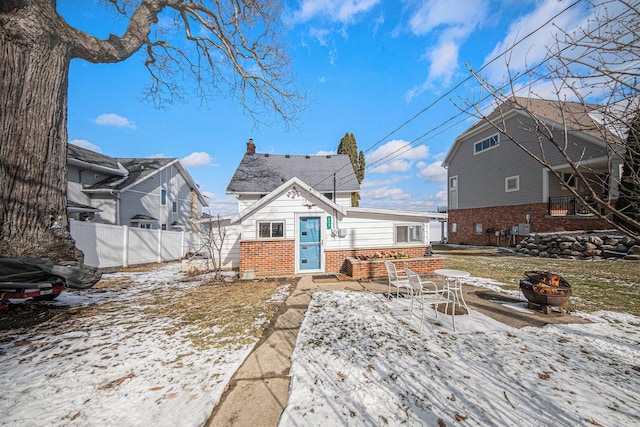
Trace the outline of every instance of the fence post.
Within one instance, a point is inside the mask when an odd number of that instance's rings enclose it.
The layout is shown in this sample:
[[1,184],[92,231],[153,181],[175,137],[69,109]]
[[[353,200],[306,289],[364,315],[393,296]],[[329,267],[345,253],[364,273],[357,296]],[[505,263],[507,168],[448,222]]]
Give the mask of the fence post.
[[181,231],[181,244],[180,259],[182,259],[184,257],[185,253],[185,231]]
[[123,256],[122,261],[123,267],[128,267],[128,261],[129,253],[128,255],[129,245],[129,228],[126,224],[123,227]]
[[162,255],[162,238],[163,236],[162,229],[158,229],[158,235],[157,254],[157,261],[158,263],[162,263],[163,262]]

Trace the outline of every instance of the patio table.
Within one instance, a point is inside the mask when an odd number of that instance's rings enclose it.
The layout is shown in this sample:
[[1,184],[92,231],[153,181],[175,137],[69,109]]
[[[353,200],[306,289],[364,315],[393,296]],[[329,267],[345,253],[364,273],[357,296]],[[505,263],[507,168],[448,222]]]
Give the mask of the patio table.
[[456,303],[459,306],[464,305],[469,315],[472,315],[467,305],[463,295],[462,288],[463,279],[470,276],[469,272],[461,270],[447,269],[439,269],[434,271],[435,274],[439,276],[445,277],[445,283],[448,289],[450,290],[453,297],[454,311]]

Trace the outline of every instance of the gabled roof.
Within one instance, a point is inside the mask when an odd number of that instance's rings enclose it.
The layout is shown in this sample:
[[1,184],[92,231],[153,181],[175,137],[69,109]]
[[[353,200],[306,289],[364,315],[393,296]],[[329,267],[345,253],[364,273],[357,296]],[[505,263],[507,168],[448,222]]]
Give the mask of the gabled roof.
[[85,187],[88,190],[97,190],[101,189],[114,190],[124,190],[134,184],[145,179],[163,169],[171,164],[176,163],[179,159],[171,158],[123,158],[118,160],[128,172],[127,177],[113,176]]
[[244,193],[257,194],[264,194],[269,193],[294,177],[320,192],[332,192],[334,188],[334,182],[333,175],[336,174],[335,187],[336,191],[345,192],[356,192],[361,190],[348,155],[344,154],[315,156],[276,155],[257,153],[247,154],[243,157],[226,190],[228,194]]
[[202,205],[208,206],[206,199],[178,158],[114,158],[71,144],[67,144],[67,163],[83,168],[100,172],[109,176],[101,181],[83,187],[83,191],[93,192],[114,191],[123,191],[166,168],[172,165],[178,168],[188,185],[195,190]]
[[462,141],[492,126],[491,122],[502,128],[501,121],[517,115],[528,117],[529,112],[548,124],[562,130],[566,126],[569,131],[582,135],[583,139],[602,145],[607,141],[615,143],[622,142],[617,134],[610,131],[609,127],[604,125],[598,118],[602,115],[603,107],[598,105],[573,102],[565,102],[532,98],[514,97],[503,102],[484,118],[474,124],[457,137],[443,162],[444,168],[448,165]]
[[248,216],[262,207],[268,204],[275,199],[291,188],[294,188],[306,198],[312,197],[322,202],[343,215],[346,213],[346,208],[337,204],[323,195],[323,194],[296,177],[294,177],[285,182],[265,196],[231,218],[230,221],[233,224],[241,221]]

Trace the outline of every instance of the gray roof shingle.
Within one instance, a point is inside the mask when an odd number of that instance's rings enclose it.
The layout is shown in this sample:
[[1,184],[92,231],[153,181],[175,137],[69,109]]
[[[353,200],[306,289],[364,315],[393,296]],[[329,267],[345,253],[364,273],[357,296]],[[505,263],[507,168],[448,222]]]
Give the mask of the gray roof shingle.
[[319,192],[332,192],[334,187],[333,174],[336,173],[336,191],[346,191],[353,192],[361,190],[348,155],[344,154],[313,156],[287,155],[277,155],[258,153],[244,155],[227,188],[226,193],[254,193],[265,194],[272,191],[293,177],[298,178]]

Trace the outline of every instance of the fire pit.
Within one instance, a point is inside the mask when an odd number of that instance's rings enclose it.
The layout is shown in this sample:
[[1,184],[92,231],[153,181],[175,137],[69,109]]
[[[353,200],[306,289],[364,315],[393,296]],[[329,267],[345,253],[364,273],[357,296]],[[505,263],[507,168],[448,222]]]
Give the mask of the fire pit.
[[531,309],[534,304],[539,305],[542,310],[545,314],[551,314],[551,307],[558,307],[561,312],[565,312],[564,306],[571,295],[571,287],[569,283],[560,276],[549,272],[533,271],[525,271],[526,278],[520,280],[520,288],[528,301],[527,307]]

